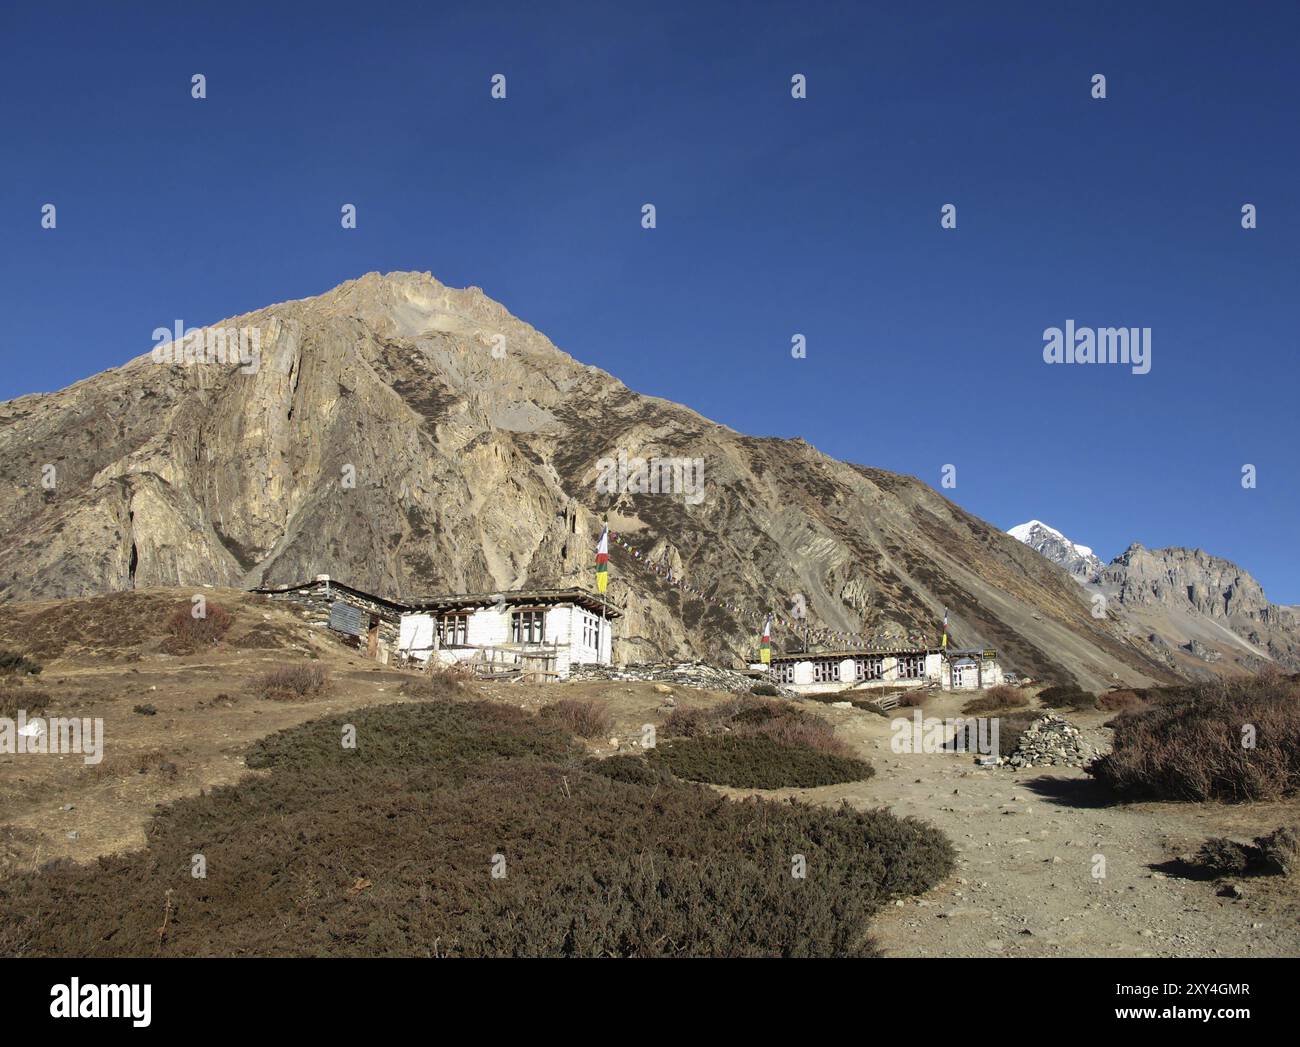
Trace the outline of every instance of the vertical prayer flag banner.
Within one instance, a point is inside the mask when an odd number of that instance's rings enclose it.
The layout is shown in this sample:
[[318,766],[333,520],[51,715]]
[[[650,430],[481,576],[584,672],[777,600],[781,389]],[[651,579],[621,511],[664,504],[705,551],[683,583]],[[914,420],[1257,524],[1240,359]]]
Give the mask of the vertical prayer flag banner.
[[607,524],[605,524],[598,542],[596,554],[596,580],[598,592],[603,595],[606,591],[608,583],[608,564],[609,558],[608,545],[609,533]]
[[765,665],[770,664],[771,658],[771,650],[770,639],[772,619],[770,613],[766,618],[764,624],[762,634],[760,650],[760,660]]
[[941,647],[945,649],[948,645],[948,610],[945,608],[943,620]]

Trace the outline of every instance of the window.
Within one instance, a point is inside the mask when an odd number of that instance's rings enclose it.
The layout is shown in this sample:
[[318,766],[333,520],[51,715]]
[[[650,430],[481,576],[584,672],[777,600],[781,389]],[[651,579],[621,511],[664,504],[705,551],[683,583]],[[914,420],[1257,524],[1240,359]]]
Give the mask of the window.
[[511,641],[515,643],[532,644],[539,644],[544,642],[544,626],[545,610],[538,609],[516,611],[511,614]]
[[780,662],[773,665],[777,682],[781,684],[790,685],[794,684],[795,670],[795,662]]
[[855,676],[858,681],[878,680],[883,678],[883,658],[876,656],[859,656],[854,659],[855,667]]
[[900,655],[898,659],[898,679],[923,679],[925,675],[925,666],[926,658],[924,654],[917,654],[913,655]]
[[463,646],[468,644],[467,635],[468,613],[449,613],[435,617],[435,626],[437,639],[440,646]]
[[813,683],[819,683],[840,682],[839,661],[827,659],[813,660]]
[[590,614],[584,614],[583,623],[583,642],[584,646],[599,652],[601,637],[601,620]]

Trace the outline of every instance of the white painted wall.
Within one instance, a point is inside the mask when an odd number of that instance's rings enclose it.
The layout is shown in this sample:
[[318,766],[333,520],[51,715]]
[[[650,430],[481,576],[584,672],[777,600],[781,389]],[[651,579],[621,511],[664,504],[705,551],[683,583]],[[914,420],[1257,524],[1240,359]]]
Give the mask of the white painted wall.
[[412,655],[426,661],[432,648],[433,628],[432,614],[425,614],[406,613],[400,618],[398,648],[401,653]]
[[[543,642],[547,645],[557,645],[555,671],[566,677],[572,665],[587,663],[610,664],[612,654],[612,622],[603,621],[599,649],[585,644],[583,622],[589,612],[575,605],[560,604],[545,610]],[[442,665],[472,658],[477,647],[507,647],[511,645],[511,612],[517,608],[507,607],[504,613],[491,608],[478,609],[470,613],[467,624],[467,648],[442,648],[437,652]],[[402,616],[399,629],[399,650],[426,662],[433,650],[434,615],[430,613],[410,613]]]

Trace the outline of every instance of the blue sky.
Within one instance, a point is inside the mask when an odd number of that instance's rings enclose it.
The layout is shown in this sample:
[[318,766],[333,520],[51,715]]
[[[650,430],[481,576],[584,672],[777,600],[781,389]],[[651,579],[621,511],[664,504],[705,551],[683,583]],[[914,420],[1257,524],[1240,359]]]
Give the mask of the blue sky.
[[[1130,542],[1199,546],[1251,570],[1276,602],[1300,603],[1296,429],[1300,207],[1297,200],[1300,7],[1294,4],[706,4],[368,4],[53,4],[0,8],[0,274],[6,322],[0,330],[0,399],[58,388],[148,350],[154,327],[206,323],[269,303],[318,293],[370,270],[426,269],[450,285],[476,284],[581,360],[748,433],[803,437],[833,456],[916,475],[938,488],[944,464],[957,466],[956,502],[1001,527],[1040,517],[1109,560]],[[1152,371],[1044,364],[1043,330],[1065,324],[1151,327]],[[490,76],[507,75],[507,100],[489,98]],[[42,204],[57,205],[58,229],[40,229]],[[358,229],[340,228],[342,204],[358,206]],[[940,229],[940,207],[957,205],[957,229]],[[1241,229],[1242,204],[1258,207],[1258,229]],[[808,98],[791,99],[792,74],[807,75]],[[207,76],[208,98],[190,98],[192,74]],[[791,359],[792,334],[808,337],[808,358]],[[1092,74],[1107,76],[1107,99],[1091,98]],[[657,229],[640,228],[645,202],[657,206]],[[1242,489],[1244,463],[1257,466],[1258,488]]]

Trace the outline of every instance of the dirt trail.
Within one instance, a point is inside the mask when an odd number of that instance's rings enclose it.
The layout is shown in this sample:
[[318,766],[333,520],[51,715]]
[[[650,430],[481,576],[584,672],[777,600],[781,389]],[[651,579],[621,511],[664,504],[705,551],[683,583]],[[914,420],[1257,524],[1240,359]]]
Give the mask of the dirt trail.
[[[1300,802],[1242,805],[1148,803],[1111,806],[1086,773],[1075,768],[981,769],[966,755],[893,753],[889,720],[869,712],[828,708],[818,710],[875,765],[878,774],[867,782],[776,793],[818,803],[847,802],[857,808],[887,806],[896,814],[918,816],[944,831],[960,851],[955,875],[924,897],[893,906],[874,921],[875,933],[887,955],[913,956],[1300,956],[1300,891],[1294,881],[1273,877],[1239,879],[1246,896],[1238,901],[1217,895],[1222,883],[1191,878],[1177,857],[1194,852],[1208,835],[1248,838],[1283,824],[1300,824]],[[1110,745],[1105,713],[1070,714],[1091,744]],[[942,696],[926,707],[925,716],[957,716],[961,699]],[[1099,857],[1104,859],[1104,877],[1094,877]]]

